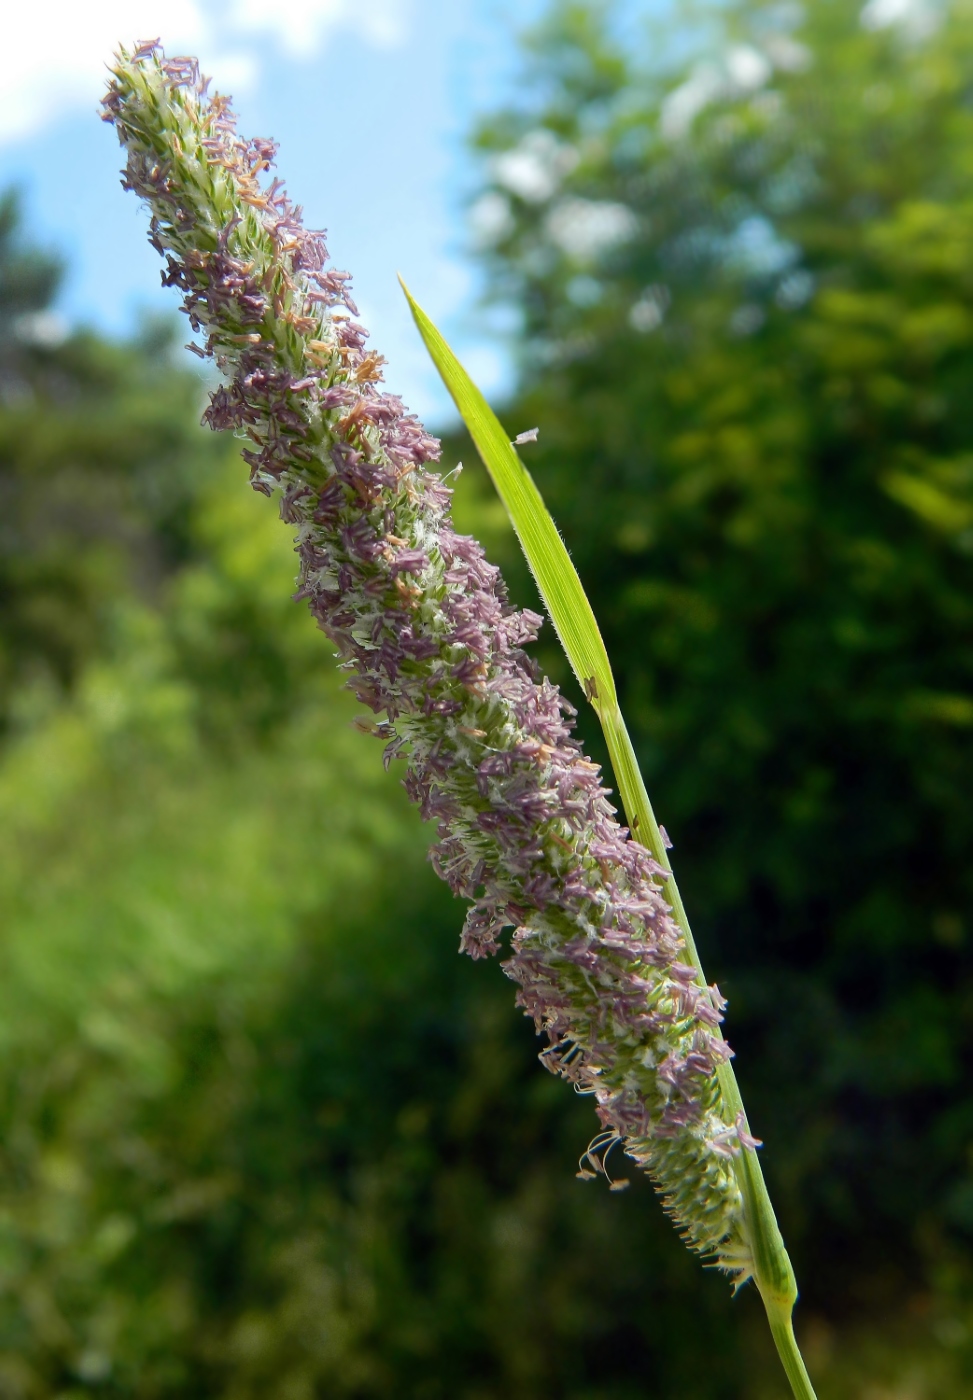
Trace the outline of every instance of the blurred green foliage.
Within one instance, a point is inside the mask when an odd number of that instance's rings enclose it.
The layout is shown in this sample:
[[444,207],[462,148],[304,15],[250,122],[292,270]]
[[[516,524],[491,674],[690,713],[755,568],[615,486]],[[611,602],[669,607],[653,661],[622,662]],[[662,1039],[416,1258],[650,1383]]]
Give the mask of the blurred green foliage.
[[[734,1299],[681,1248],[643,1182],[616,1196],[573,1179],[592,1114],[537,1067],[533,1038],[499,972],[455,957],[461,913],[425,866],[425,835],[339,688],[327,645],[289,598],[294,572],[286,532],[245,488],[233,447],[198,429],[204,385],[176,364],[165,327],[125,345],[53,333],[48,313],[58,267],[22,237],[10,199],[0,206],[0,1387],[1,1400],[318,1397],[502,1400],[769,1400],[783,1391],[754,1297]],[[475,210],[495,299],[517,314],[523,387],[504,413],[512,433],[539,423],[540,443],[524,449],[593,599],[709,972],[730,996],[728,1030],[774,1197],[805,1294],[798,1321],[822,1400],[922,1400],[973,1395],[973,1100],[970,1096],[973,785],[973,167],[973,8],[783,3],[720,4],[646,39],[622,8],[563,0],[529,47],[515,105],[483,127],[484,190]],[[460,521],[486,539],[524,602],[532,588],[482,477],[461,478]],[[541,659],[571,689],[551,637]]]
[[[973,9],[967,4],[863,7],[833,0],[798,7],[752,1],[697,11],[698,29],[648,50],[617,42],[612,6],[561,3],[531,46],[530,85],[480,133],[490,187],[473,211],[485,232],[494,298],[520,313],[523,389],[508,414],[511,431],[541,425],[529,462],[570,547],[606,635],[652,797],[675,842],[674,859],[707,968],[730,997],[729,1030],[750,1115],[768,1141],[764,1159],[809,1308],[842,1323],[913,1308],[965,1355],[973,1225],[973,1102],[966,1087],[973,1053],[973,401],[973,109]],[[973,1385],[973,1349],[957,1371]]]
[[[89,337],[17,350],[0,416],[1,466],[12,520],[37,519],[36,533],[13,529],[3,565],[29,626],[9,633],[0,805],[0,1397],[82,1397],[534,1396],[539,1390],[635,1397],[646,1365],[678,1390],[679,1356],[653,1359],[653,1350],[693,1312],[698,1267],[674,1242],[646,1185],[627,1200],[582,1190],[572,1171],[591,1130],[590,1110],[538,1069],[534,1039],[501,975],[456,957],[460,912],[425,862],[426,835],[373,744],[357,731],[326,644],[291,598],[295,568],[287,534],[264,502],[247,491],[235,449],[198,429],[203,384],[174,365],[163,335],[115,347]],[[736,1346],[735,1310],[716,1282],[703,1302],[707,1334]],[[703,1375],[687,1395],[734,1394]],[[76,508],[47,512],[70,488]],[[71,665],[60,665],[62,635],[72,640]],[[636,1320],[648,1306],[654,1321],[647,1337]]]

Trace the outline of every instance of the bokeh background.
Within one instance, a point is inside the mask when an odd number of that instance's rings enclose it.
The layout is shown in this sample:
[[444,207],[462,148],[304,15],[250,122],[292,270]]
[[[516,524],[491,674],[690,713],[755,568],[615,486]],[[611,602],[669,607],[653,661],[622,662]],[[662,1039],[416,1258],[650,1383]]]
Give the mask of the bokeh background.
[[[289,0],[289,5],[120,2],[86,7],[22,6],[4,19],[0,247],[0,1389],[2,1400],[406,1400],[779,1400],[785,1392],[752,1289],[737,1296],[683,1251],[644,1181],[617,1195],[573,1177],[592,1111],[544,1073],[501,969],[455,956],[462,914],[425,863],[426,835],[339,687],[328,646],[294,604],[288,532],[247,488],[234,445],[198,427],[206,384],[188,362],[134,203],[116,190],[118,148],[93,111],[113,42],[160,31],[171,48],[194,46],[237,98],[245,129],[282,139],[281,170],[356,281],[391,381],[445,434],[445,466],[466,460],[456,507],[528,605],[535,597],[502,515],[408,329],[393,277],[401,269],[517,430],[541,427],[529,457],[600,616],[649,787],[666,827],[707,970],[729,997],[728,1031],[778,1213],[803,1287],[798,1329],[821,1400],[950,1400],[973,1395],[973,13],[967,0],[726,0],[711,4]],[[578,700],[549,635],[539,659]]]

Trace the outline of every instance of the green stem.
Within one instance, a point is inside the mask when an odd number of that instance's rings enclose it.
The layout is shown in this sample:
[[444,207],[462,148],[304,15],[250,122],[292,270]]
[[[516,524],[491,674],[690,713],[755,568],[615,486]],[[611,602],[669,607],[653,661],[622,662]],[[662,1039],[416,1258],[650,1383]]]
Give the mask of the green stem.
[[[735,1157],[735,1167],[743,1199],[745,1219],[754,1259],[754,1279],[762,1298],[775,1344],[796,1400],[815,1400],[814,1392],[794,1337],[791,1316],[798,1295],[795,1276],[779,1229],[756,1152],[745,1148]],[[685,940],[687,954],[696,970],[700,985],[707,985],[687,916],[624,720],[614,697],[599,697],[596,692],[591,697],[604,731],[623,806],[634,838],[647,848],[669,874],[665,884],[666,897]],[[731,1121],[745,1111],[731,1062],[720,1067],[718,1074],[724,1106]]]
[[767,1313],[771,1331],[780,1359],[796,1400],[816,1400],[814,1391],[794,1335],[790,1310],[771,1311],[768,1306]]

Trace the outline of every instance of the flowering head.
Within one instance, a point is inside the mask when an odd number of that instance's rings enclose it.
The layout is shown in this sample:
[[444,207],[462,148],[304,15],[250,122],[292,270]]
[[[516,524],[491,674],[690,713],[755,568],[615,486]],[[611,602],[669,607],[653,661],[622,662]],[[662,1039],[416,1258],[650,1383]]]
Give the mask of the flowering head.
[[589,1149],[581,1175],[606,1172],[603,1155],[616,1143],[648,1173],[688,1243],[742,1279],[751,1271],[750,1245],[734,1158],[755,1145],[742,1119],[726,1115],[717,1072],[731,1053],[719,1031],[724,1003],[716,988],[701,985],[665,898],[666,870],[617,823],[597,767],[586,758],[571,733],[573,710],[522,649],[535,638],[541,617],[510,606],[502,580],[477,543],[452,527],[449,488],[430,467],[440,446],[382,385],[382,358],[367,350],[346,274],[329,268],[322,235],[308,231],[271,170],[274,144],[239,138],[227,100],[208,94],[193,61],[166,59],[154,44],[120,55],[104,107],[126,151],[125,183],[150,206],[152,243],[166,259],[165,283],[179,288],[191,324],[223,376],[204,417],[241,437],[254,488],[279,497],[281,515],[294,531],[300,569],[298,592],[335,646],[352,691],[377,717],[386,762],[405,760],[405,789],[438,833],[430,859],[455,893],[470,901],[460,946],[475,959],[493,954],[512,928],[505,971],[517,986],[517,1001],[547,1040],[542,1063],[593,1099],[602,1130]]

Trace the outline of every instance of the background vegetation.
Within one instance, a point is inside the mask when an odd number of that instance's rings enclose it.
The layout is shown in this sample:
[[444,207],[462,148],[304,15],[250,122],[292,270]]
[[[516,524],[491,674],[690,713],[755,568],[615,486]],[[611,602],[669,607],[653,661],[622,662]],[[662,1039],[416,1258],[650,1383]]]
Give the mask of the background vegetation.
[[[58,268],[32,247],[9,197],[0,211],[0,1379],[3,1400],[170,1397],[527,1400],[763,1400],[783,1393],[753,1296],[737,1298],[684,1254],[643,1182],[616,1196],[573,1179],[591,1111],[541,1072],[502,975],[454,956],[461,915],[424,864],[425,833],[361,734],[320,636],[292,603],[288,534],[244,487],[234,447],[199,430],[200,381],[176,367],[165,327],[121,347],[80,332],[54,347],[43,332]],[[652,795],[667,826],[707,967],[728,995],[739,1073],[804,1294],[799,1324],[822,1400],[916,1400],[973,1395],[973,876],[973,9],[968,5],[739,4],[702,10],[648,39],[603,5],[560,2],[528,48],[518,102],[479,132],[481,191],[473,211],[495,303],[518,331],[522,386],[504,414],[513,431],[541,425],[530,459],[601,617]],[[485,483],[468,470],[457,502],[462,524],[485,537],[524,602],[532,590]],[[541,660],[571,687],[550,637]]]

